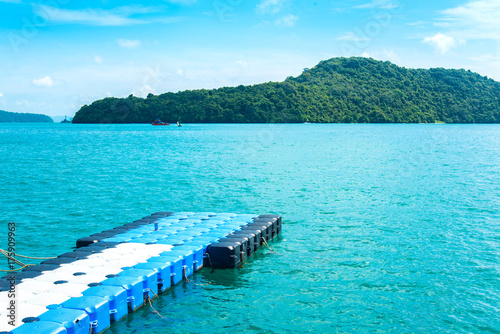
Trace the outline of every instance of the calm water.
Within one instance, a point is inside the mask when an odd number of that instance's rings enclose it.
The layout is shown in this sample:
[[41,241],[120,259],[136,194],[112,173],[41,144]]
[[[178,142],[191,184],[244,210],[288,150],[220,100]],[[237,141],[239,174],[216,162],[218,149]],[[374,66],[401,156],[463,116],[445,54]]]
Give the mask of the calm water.
[[[77,238],[132,221],[156,211],[203,211],[249,213],[281,213],[285,219],[282,237],[271,244],[275,251],[261,250],[240,270],[204,270],[195,274],[192,281],[174,287],[153,304],[164,319],[145,307],[112,327],[109,333],[226,333],[230,332],[263,333],[361,333],[365,332],[414,333],[500,333],[500,125],[187,125],[183,127],[154,127],[147,125],[30,125],[2,124],[0,128],[0,236],[5,239],[8,222],[17,222],[17,252],[34,256],[55,256],[72,248]],[[7,240],[0,240],[4,249]]]

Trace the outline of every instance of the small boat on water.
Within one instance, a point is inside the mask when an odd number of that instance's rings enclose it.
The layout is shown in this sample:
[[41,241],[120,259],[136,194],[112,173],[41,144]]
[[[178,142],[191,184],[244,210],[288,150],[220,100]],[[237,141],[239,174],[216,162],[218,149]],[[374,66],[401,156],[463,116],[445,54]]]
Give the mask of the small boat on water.
[[155,126],[164,125],[169,125],[171,124],[163,122],[158,118],[156,118],[151,124]]

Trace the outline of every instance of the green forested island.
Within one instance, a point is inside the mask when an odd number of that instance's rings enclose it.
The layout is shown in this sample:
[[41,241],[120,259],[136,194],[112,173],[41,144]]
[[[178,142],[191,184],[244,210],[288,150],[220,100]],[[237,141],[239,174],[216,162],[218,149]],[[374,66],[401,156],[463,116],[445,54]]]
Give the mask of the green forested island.
[[7,123],[30,122],[53,122],[52,118],[48,116],[41,114],[21,113],[9,112],[1,110],[0,111],[0,122],[3,123]]
[[158,117],[165,121],[174,122],[181,118],[184,123],[258,123],[285,122],[352,123],[500,123],[500,83],[471,71],[439,68],[425,69],[409,69],[369,58],[338,58],[322,61],[311,69],[305,69],[298,77],[289,77],[283,82],[270,82],[250,86],[226,87],[210,90],[200,89],[157,95],[149,94],[146,99],[131,95],[126,98],[106,98],[84,106],[76,113],[72,123],[149,123]]

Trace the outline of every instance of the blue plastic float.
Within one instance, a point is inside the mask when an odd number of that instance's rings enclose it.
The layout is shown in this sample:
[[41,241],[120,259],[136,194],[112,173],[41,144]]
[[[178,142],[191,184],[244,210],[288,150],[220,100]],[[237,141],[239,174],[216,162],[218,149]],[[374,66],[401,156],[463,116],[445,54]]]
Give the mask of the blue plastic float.
[[[134,222],[78,239],[76,243],[77,249],[23,270],[22,272],[8,275],[0,279],[0,334],[74,334],[103,333],[112,323],[120,320],[172,286],[188,278],[203,267],[232,268],[239,266],[245,259],[281,232],[282,223],[280,215],[261,215],[205,212],[158,212]],[[11,326],[6,310],[9,302],[8,293],[13,284],[19,293],[16,302],[16,326]]]

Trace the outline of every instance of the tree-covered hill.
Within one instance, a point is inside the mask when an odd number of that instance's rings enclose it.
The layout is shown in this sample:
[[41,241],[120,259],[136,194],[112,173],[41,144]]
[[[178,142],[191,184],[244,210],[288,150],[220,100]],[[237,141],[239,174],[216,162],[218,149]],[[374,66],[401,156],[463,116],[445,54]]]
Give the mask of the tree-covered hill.
[[157,95],[149,94],[145,100],[131,95],[127,98],[106,98],[84,106],[76,113],[72,123],[148,123],[158,117],[165,121],[174,122],[180,118],[187,123],[244,123],[295,122],[402,123],[500,123],[500,83],[469,71],[438,68],[428,69],[409,69],[368,58],[335,58],[321,62],[311,69],[306,69],[297,77],[289,77],[283,82],[271,82],[249,86],[227,87],[210,90],[197,90]]
[[48,116],[41,114],[21,113],[9,112],[0,110],[0,122],[2,123],[6,123],[29,122],[53,122],[52,118]]

